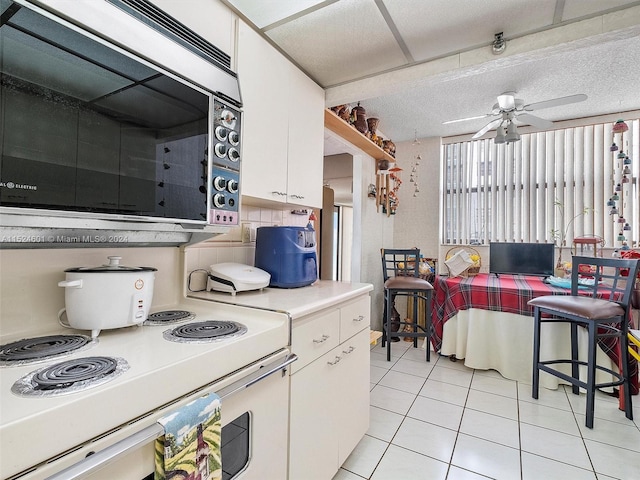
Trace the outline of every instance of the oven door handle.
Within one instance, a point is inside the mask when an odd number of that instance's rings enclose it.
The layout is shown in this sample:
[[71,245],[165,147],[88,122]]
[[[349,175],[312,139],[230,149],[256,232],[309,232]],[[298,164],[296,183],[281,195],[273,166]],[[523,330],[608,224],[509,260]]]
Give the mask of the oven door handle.
[[[63,470],[46,478],[45,480],[71,480],[80,479],[95,470],[101,468],[114,461],[120,456],[131,450],[153,441],[164,434],[164,429],[160,424],[155,423],[131,435],[100,451],[93,454]],[[283,371],[284,376],[284,369],[298,359],[297,354],[291,353],[282,361],[277,361],[277,365],[269,364],[216,392],[221,399],[225,399],[250,387],[279,371]]]

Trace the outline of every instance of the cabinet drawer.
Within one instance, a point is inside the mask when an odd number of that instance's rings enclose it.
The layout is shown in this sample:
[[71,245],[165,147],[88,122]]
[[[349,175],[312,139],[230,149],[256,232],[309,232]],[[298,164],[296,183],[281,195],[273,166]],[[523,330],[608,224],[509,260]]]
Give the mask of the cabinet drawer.
[[340,311],[336,309],[330,312],[303,320],[298,324],[294,324],[292,332],[292,351],[298,355],[298,360],[292,364],[291,372],[292,374],[299,370],[309,363],[336,347],[339,343],[340,331]]
[[365,296],[355,301],[340,308],[340,341],[343,342],[365,328],[369,328],[370,322],[370,296]]

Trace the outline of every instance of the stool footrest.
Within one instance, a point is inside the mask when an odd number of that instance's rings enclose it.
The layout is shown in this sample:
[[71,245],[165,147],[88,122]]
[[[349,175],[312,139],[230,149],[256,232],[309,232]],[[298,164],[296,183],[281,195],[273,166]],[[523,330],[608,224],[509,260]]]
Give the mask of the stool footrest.
[[[564,380],[575,386],[579,386],[587,391],[587,383],[573,377],[550,367],[547,365],[560,364],[576,364],[587,367],[587,362],[581,361],[574,361],[567,359],[560,359],[562,360],[545,361],[537,363],[539,369]],[[602,383],[593,385],[595,389],[622,385],[625,381],[623,375],[603,366],[596,365],[595,368],[611,375],[618,379],[617,381]]]

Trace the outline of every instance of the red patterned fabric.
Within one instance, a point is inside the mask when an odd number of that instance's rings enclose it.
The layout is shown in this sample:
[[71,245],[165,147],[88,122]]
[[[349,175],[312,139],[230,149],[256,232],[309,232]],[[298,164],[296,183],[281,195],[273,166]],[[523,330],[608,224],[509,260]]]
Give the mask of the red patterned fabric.
[[[460,310],[466,310],[472,308],[513,313],[528,316],[533,316],[533,308],[526,303],[530,300],[543,295],[570,295],[570,289],[557,287],[544,283],[542,277],[517,275],[506,275],[480,274],[469,278],[438,276],[434,282],[434,298],[432,310],[432,320],[433,328],[432,343],[435,351],[440,351],[442,344],[443,325]],[[603,351],[620,367],[620,346],[617,338],[605,337],[598,340]],[[631,364],[632,394],[638,395],[638,362],[630,356]]]

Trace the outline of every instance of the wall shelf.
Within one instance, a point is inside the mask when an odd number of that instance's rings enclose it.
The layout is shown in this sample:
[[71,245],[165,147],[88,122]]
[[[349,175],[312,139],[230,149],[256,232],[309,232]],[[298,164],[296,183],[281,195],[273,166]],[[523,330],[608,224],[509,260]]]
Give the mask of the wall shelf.
[[395,158],[390,155],[373,142],[351,125],[346,122],[329,109],[325,109],[324,119],[325,127],[337,134],[350,143],[359,148],[376,160],[386,159],[392,163],[396,162]]

